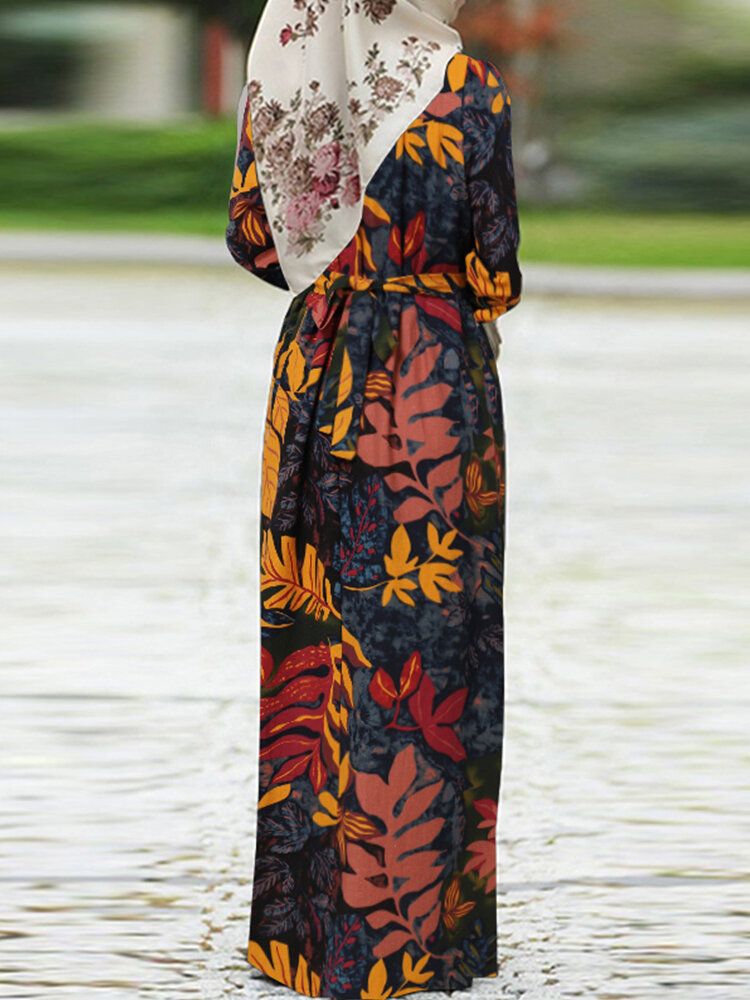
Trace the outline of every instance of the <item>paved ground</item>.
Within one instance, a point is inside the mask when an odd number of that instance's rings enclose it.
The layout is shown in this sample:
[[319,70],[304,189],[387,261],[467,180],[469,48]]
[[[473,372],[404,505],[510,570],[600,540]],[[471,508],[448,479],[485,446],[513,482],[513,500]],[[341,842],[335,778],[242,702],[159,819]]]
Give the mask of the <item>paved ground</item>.
[[[567,266],[524,263],[523,270],[526,292],[539,296],[594,298],[603,296],[631,301],[640,298],[734,302],[746,305],[750,300],[750,270],[702,268],[684,270]],[[0,232],[0,262],[64,263],[71,264],[132,263],[206,268],[211,267],[236,268],[222,240],[209,237],[190,237],[155,234],[33,233]]]
[[[262,983],[242,960],[250,892],[256,739],[256,552],[259,432],[274,338],[287,301],[235,269],[73,265],[60,261],[0,267],[2,386],[0,410],[0,513],[3,725],[2,920],[0,927],[0,996],[110,1000],[292,996]],[[740,545],[748,498],[747,421],[740,418],[750,347],[742,310],[722,302],[566,300],[532,294],[506,322],[502,369],[509,435],[508,734],[501,817],[500,977],[471,992],[478,997],[551,998],[735,1000],[748,996],[748,809],[747,556]]]

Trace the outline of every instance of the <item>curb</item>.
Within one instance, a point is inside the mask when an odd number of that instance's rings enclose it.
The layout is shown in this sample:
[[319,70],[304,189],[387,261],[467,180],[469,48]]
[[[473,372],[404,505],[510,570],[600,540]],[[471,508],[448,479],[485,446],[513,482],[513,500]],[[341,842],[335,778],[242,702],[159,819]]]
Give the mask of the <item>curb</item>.
[[[33,264],[129,265],[237,268],[222,240],[214,237],[186,237],[157,234],[43,233],[0,232],[0,263]],[[571,298],[590,297],[594,298],[611,297],[633,299],[750,300],[750,269],[646,269],[522,263],[525,294]]]

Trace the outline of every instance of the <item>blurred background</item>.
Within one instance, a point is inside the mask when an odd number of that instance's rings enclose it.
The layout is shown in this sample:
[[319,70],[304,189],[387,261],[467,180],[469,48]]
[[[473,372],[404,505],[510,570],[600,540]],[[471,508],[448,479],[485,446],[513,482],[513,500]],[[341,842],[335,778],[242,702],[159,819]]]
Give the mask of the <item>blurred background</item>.
[[[89,1000],[247,1000],[296,995],[267,984],[245,962],[257,786],[259,456],[272,353],[289,297],[236,267],[222,244],[235,144],[235,108],[259,2],[0,2],[0,781],[0,997]],[[664,1000],[745,1000],[750,994],[749,915],[750,717],[747,516],[750,483],[747,378],[750,367],[750,158],[750,0],[469,0],[459,23],[467,52],[495,60],[512,87],[525,294],[520,307],[502,319],[501,376],[508,434],[507,731],[499,831],[498,978],[478,982],[469,995],[494,1000]]]
[[[750,123],[750,7],[748,0],[486,0],[470,0],[457,22],[468,52],[492,58],[506,75],[515,100],[515,143],[520,196],[525,212],[524,253],[527,260],[606,264],[747,266],[750,168],[747,139]],[[233,143],[233,116],[250,38],[262,6],[261,0],[190,0],[180,3],[96,2],[0,2],[0,224],[7,227],[123,229],[206,234],[219,234],[223,228],[228,155]]]

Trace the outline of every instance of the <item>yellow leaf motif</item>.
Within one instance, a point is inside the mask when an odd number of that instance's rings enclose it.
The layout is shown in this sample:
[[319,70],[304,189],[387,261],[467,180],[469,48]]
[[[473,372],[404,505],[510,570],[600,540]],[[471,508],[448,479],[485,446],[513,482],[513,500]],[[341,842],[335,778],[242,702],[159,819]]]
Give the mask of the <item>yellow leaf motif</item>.
[[273,404],[271,419],[271,423],[274,428],[283,439],[285,433],[290,409],[289,398],[284,388],[278,385]]
[[375,216],[385,222],[389,223],[391,222],[391,218],[389,214],[382,206],[379,202],[370,196],[365,196],[364,201],[364,206],[370,210]]
[[424,120],[421,116],[412,123],[412,125],[402,135],[398,140],[396,146],[396,158],[400,159],[405,151],[412,160],[422,166],[424,161],[416,150],[425,146],[426,144],[424,139],[412,130],[425,124]]
[[232,185],[231,196],[234,197],[240,194],[248,193],[249,191],[258,186],[257,171],[257,166],[254,160],[244,176],[238,167],[235,167]]
[[433,156],[440,167],[445,169],[447,165],[446,153],[453,159],[460,163],[464,162],[463,152],[460,143],[463,137],[462,132],[453,126],[438,120],[434,120],[427,123],[426,133],[428,145]]
[[277,550],[270,528],[264,535],[261,557],[261,592],[274,591],[271,595],[264,598],[265,607],[269,609],[287,609],[297,611],[303,608],[306,614],[314,616],[316,620],[327,620],[331,614],[340,619],[340,614],[334,606],[330,581],[325,577],[325,568],[312,545],[307,544],[301,571],[297,561],[295,540],[293,536],[280,536],[281,554]]
[[295,340],[291,343],[288,354],[286,366],[286,370],[289,389],[292,394],[297,394],[302,388],[304,380],[306,366],[305,359],[299,344]]
[[413,983],[421,985],[425,983],[434,975],[433,971],[424,972],[424,969],[430,957],[429,954],[425,954],[414,964],[412,957],[409,952],[404,951],[402,961],[402,971],[404,978],[407,982]]
[[339,377],[337,403],[339,405],[347,399],[351,392],[353,381],[353,376],[352,367],[348,351],[344,348],[342,359],[341,371]]
[[361,1000],[386,1000],[391,996],[392,988],[387,988],[387,969],[384,960],[380,959],[371,969],[368,978],[368,983],[366,989],[361,990]]
[[251,941],[248,948],[248,961],[267,975],[287,986],[291,986],[292,978],[288,945],[282,942],[276,941],[270,941],[270,955],[268,957],[258,943]]
[[342,762],[339,776],[338,799],[326,789],[320,792],[318,798],[325,811],[317,810],[311,818],[320,827],[337,827],[335,836],[340,855],[346,862],[346,841],[366,839],[377,835],[379,829],[366,815],[343,809],[340,802],[351,780],[351,770],[349,764],[349,756],[347,753]]
[[347,663],[342,660],[341,672],[342,676],[342,684],[349,700],[350,704],[353,704],[354,698],[353,688],[351,676]]
[[346,753],[340,763],[338,779],[338,791],[339,795],[341,797],[350,784],[352,771],[350,760],[350,754]]
[[383,586],[382,605],[386,607],[394,596],[410,607],[416,606],[411,592],[417,589],[417,583],[408,577],[416,571],[421,589],[427,598],[438,603],[442,601],[441,590],[456,593],[463,589],[462,583],[451,578],[456,574],[456,566],[451,563],[462,555],[462,549],[450,547],[457,535],[457,529],[448,530],[441,540],[437,529],[431,521],[427,524],[427,539],[433,553],[421,564],[418,556],[412,556],[409,535],[404,525],[399,525],[392,537],[390,554],[384,555],[384,566],[389,579],[361,588],[344,585],[346,589],[367,591]]
[[342,628],[342,639],[343,645],[350,647],[350,655],[356,658],[357,662],[355,666],[372,667],[372,663],[365,655],[358,639],[344,626]]
[[368,267],[373,270],[377,269],[372,253],[371,245],[364,231],[361,230],[357,232],[356,237],[357,244]]
[[317,973],[310,971],[306,959],[300,954],[295,976],[293,981],[288,944],[273,939],[270,944],[268,957],[256,941],[251,941],[248,948],[247,957],[250,963],[271,978],[284,985],[295,989],[304,996],[317,997],[321,996],[321,978]]
[[272,517],[278,486],[278,480],[281,457],[281,442],[279,436],[271,425],[267,423],[265,433],[264,448],[262,460],[261,493],[261,510],[263,515],[268,518]]
[[351,425],[353,414],[353,407],[350,406],[336,412],[334,419],[332,430],[331,445],[336,445],[342,441],[346,435]]
[[428,562],[419,567],[419,582],[423,592],[428,599],[438,603],[442,602],[442,597],[439,588],[452,593],[460,592],[462,588],[461,584],[448,578],[455,572],[455,567],[448,563]]
[[401,602],[413,607],[415,606],[415,602],[408,592],[417,589],[417,584],[413,581],[407,578],[389,581],[384,588],[382,598],[382,605],[385,606],[390,602],[391,597],[395,594]]
[[313,821],[320,826],[334,826],[338,824],[340,820],[340,810],[338,802],[330,792],[324,790],[319,793],[319,800],[327,812],[316,811],[312,816]]
[[310,997],[319,997],[321,994],[321,977],[316,973],[308,970],[308,963],[304,956],[300,955],[294,985],[295,990],[302,995]]
[[288,783],[273,787],[260,798],[258,804],[258,810],[285,800],[289,795],[291,791],[291,784]]
[[411,544],[408,533],[403,523],[397,528],[392,537],[390,555],[385,556],[384,563],[387,573],[392,577],[401,577],[414,570],[418,564],[418,557],[411,558]]
[[377,399],[380,396],[386,396],[391,394],[392,390],[392,385],[390,377],[386,372],[373,371],[368,373],[366,378],[364,395],[367,400]]
[[505,101],[503,93],[499,92],[495,97],[492,104],[491,109],[492,113],[495,114],[499,113],[502,109],[504,105]]
[[448,560],[454,560],[462,554],[462,550],[450,547],[457,535],[457,529],[450,530],[440,539],[437,529],[432,522],[428,522],[427,531],[427,536],[431,551],[437,556],[441,557]]
[[461,90],[465,84],[468,65],[468,56],[462,53],[453,56],[448,63],[448,80],[451,90],[454,92]]
[[392,579],[387,582],[382,595],[382,605],[386,606],[394,595],[403,603],[413,607],[415,602],[408,592],[417,588],[416,582],[404,578],[416,569],[419,563],[418,557],[411,557],[411,543],[405,525],[399,525],[392,537],[390,555],[384,555],[384,565],[387,573]]

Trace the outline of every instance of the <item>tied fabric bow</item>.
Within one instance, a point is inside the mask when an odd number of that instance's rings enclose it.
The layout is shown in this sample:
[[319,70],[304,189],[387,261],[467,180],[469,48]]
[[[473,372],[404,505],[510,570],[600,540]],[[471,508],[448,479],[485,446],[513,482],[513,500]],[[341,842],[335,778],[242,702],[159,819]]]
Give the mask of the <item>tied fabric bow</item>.
[[467,284],[466,273],[442,272],[398,276],[381,281],[366,277],[339,272],[320,275],[307,296],[300,296],[299,312],[293,321],[299,330],[305,308],[309,309],[317,329],[315,336],[317,343],[312,365],[325,373],[318,403],[322,431],[330,435],[330,454],[341,459],[353,460],[356,455],[357,440],[361,426],[371,354],[375,344],[385,362],[393,347],[396,339],[389,320],[387,304],[390,292],[449,296]]

